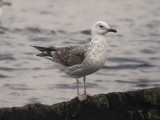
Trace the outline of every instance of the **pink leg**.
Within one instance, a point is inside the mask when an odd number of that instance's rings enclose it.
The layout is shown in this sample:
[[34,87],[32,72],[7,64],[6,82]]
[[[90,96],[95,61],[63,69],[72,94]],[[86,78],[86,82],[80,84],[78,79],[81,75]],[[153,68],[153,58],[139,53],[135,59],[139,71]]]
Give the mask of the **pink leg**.
[[86,77],[84,75],[83,79],[84,85],[84,95],[86,95],[87,94],[86,89]]
[[79,101],[82,101],[86,99],[87,97],[87,96],[79,93],[79,81],[77,77],[76,81],[77,85],[77,94]]
[[77,77],[76,81],[77,85],[77,97],[80,93],[79,92],[79,81]]
[[86,92],[86,76],[83,77],[84,87],[84,95],[93,96],[91,95]]

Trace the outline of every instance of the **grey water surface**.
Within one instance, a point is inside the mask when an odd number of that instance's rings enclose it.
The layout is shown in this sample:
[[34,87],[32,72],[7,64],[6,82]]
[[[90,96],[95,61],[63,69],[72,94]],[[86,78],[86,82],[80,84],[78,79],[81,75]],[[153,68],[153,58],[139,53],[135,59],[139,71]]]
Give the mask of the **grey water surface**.
[[[93,95],[101,93],[116,92],[133,90],[154,87],[160,87],[160,0],[88,0],[80,0],[82,1],[74,0],[12,0],[12,7],[3,7],[3,16],[1,17],[0,38],[0,107],[7,107],[20,106],[31,103],[36,103],[51,104],[69,100],[76,96],[76,88],[75,79],[69,77],[57,69],[52,62],[46,59],[35,56],[39,52],[28,45],[51,46],[51,45],[62,46],[67,46],[71,45],[84,44],[90,41],[91,36],[90,31],[93,24],[97,21],[102,20],[108,23],[113,28],[117,29],[118,34],[110,33],[106,35],[108,46],[108,58],[104,67],[97,72],[87,77],[87,92]],[[81,92],[83,92],[83,85],[81,82]]]

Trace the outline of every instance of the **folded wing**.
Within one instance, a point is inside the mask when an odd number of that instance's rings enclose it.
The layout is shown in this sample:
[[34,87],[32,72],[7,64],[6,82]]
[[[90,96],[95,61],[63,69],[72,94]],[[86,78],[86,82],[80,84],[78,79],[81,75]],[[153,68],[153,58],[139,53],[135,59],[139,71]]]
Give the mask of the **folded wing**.
[[38,56],[43,57],[50,57],[48,58],[55,62],[59,62],[59,63],[64,65],[67,66],[72,66],[77,64],[81,64],[84,60],[84,59],[86,55],[87,47],[86,45],[84,46],[78,46],[62,47],[46,47],[32,46],[34,47],[41,51],[43,53],[38,54]]

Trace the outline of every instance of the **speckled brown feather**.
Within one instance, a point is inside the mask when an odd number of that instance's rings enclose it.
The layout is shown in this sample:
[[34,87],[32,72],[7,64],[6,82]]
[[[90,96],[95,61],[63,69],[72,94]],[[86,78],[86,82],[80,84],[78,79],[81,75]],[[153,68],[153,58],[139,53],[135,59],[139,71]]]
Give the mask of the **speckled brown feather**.
[[37,55],[41,57],[45,57],[47,56],[51,57],[51,60],[58,62],[66,66],[72,66],[77,64],[81,64],[83,61],[85,57],[85,46],[78,46],[62,47],[46,47],[32,46],[34,47],[41,51],[43,53],[41,53]]
[[70,47],[66,47],[60,48],[54,51],[55,56],[60,60],[60,64],[61,63],[64,65],[68,66],[72,66],[76,64],[81,64],[83,61],[85,57],[85,56],[84,52],[85,53],[84,51],[82,55],[82,53],[80,54],[75,54],[71,51],[73,50],[78,47],[76,46],[72,46]]

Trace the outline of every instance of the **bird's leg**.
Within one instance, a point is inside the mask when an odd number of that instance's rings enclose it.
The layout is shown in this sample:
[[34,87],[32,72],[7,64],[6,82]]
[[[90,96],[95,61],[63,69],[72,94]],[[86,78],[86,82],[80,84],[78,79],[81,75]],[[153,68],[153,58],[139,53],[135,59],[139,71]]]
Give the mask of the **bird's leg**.
[[77,96],[80,95],[79,90],[79,81],[77,77],[76,81],[77,85]]
[[83,77],[84,89],[84,95],[87,95],[86,88],[86,76]]
[[93,95],[88,94],[86,90],[86,76],[83,77],[84,87],[84,95],[91,96]]
[[77,85],[77,94],[79,101],[82,101],[86,99],[88,97],[86,95],[80,94],[79,89],[79,81],[77,77],[76,81]]

